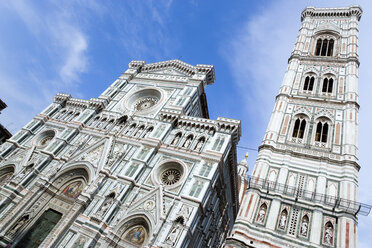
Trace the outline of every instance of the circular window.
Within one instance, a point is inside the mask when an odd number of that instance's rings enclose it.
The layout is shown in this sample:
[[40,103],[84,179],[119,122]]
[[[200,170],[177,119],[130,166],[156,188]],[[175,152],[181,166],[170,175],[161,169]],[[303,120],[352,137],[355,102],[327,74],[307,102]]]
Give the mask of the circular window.
[[154,97],[147,97],[145,98],[139,99],[135,102],[134,106],[135,110],[141,111],[142,110],[148,109],[155,105],[156,105],[159,99],[158,99]]
[[186,174],[186,170],[187,170],[186,166],[182,163],[178,161],[172,160],[168,160],[160,164],[157,168],[152,175],[152,178],[155,183],[159,185],[160,184],[168,188],[173,188],[179,186],[182,182]]
[[168,185],[172,185],[176,183],[180,180],[181,176],[181,172],[177,169],[168,169],[163,172],[162,172],[161,176],[161,180],[163,184]]
[[56,134],[57,133],[53,130],[48,130],[39,134],[36,139],[36,145],[40,147],[43,147],[49,144],[54,138]]
[[162,94],[159,90],[151,88],[146,88],[148,89],[144,89],[137,91],[130,96],[129,97],[125,102],[126,106],[126,108],[137,112],[146,111],[150,110],[156,107],[159,102],[160,102],[162,98]]

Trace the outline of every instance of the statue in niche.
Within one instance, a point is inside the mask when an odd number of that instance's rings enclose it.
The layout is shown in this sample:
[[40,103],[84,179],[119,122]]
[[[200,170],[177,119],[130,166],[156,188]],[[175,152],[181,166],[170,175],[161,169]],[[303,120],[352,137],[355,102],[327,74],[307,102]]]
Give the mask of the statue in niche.
[[190,137],[188,137],[185,142],[183,146],[184,148],[188,148],[190,146],[192,138]]
[[171,144],[174,145],[176,145],[178,143],[181,136],[180,134],[177,134],[173,140]]
[[14,234],[15,233],[26,224],[29,220],[29,215],[26,215],[24,216],[18,221],[17,222],[10,231],[10,233]]
[[142,132],[144,129],[144,128],[142,125],[137,131],[135,135],[133,136],[138,137],[139,137],[139,136]]
[[197,144],[196,149],[197,151],[201,151],[202,148],[204,144],[204,139],[200,139]]
[[306,221],[304,221],[301,226],[301,235],[306,236],[307,236],[308,224]]
[[283,211],[280,218],[279,226],[281,229],[285,229],[285,228],[287,217],[286,213]]
[[114,200],[114,199],[110,197],[108,198],[107,198],[99,210],[98,209],[97,215],[101,217],[103,217],[111,206]]
[[72,247],[73,248],[83,248],[86,242],[86,239],[83,237],[81,237],[75,241]]
[[333,241],[333,228],[330,226],[328,226],[325,231],[325,243],[331,245],[332,245]]
[[176,224],[172,229],[170,233],[166,239],[166,242],[169,244],[174,245],[177,237],[181,230],[181,226],[180,224]]
[[266,212],[265,207],[261,207],[260,212],[259,210],[258,222],[263,223],[264,221]]

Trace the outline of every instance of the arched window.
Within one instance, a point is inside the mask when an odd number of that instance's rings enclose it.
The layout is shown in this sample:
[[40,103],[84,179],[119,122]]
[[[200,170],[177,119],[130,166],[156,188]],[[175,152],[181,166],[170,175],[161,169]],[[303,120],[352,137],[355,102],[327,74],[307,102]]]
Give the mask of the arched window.
[[224,137],[218,137],[215,142],[212,148],[212,150],[219,151],[221,150],[223,143],[224,145],[225,139]]
[[318,142],[327,143],[328,131],[329,127],[327,122],[323,123],[320,120],[317,124],[316,130],[315,141]]
[[333,85],[333,78],[324,78],[323,83],[322,92],[327,93],[332,93]]
[[154,130],[153,126],[151,126],[147,128],[143,135],[144,138],[148,137],[150,133]]
[[189,194],[190,196],[195,197],[197,198],[199,195],[203,187],[203,183],[198,181],[195,181],[193,185]]
[[317,41],[315,53],[316,56],[333,56],[334,42],[334,40],[332,39],[323,39],[323,41],[320,37]]
[[189,135],[183,145],[184,148],[189,148],[194,137],[192,136],[194,135]]
[[171,144],[173,145],[177,145],[179,141],[182,136],[182,133],[180,132],[176,134]]
[[306,126],[306,120],[300,117],[298,117],[295,122],[292,135],[293,138],[303,139]]
[[307,76],[305,79],[303,90],[306,91],[312,91],[313,89],[315,78],[312,76]]

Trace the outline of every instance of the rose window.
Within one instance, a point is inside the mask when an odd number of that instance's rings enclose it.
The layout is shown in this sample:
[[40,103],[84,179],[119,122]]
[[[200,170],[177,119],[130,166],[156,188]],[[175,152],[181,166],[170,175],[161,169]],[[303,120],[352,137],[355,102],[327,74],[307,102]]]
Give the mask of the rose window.
[[155,105],[158,101],[158,99],[154,97],[144,97],[146,98],[138,99],[134,105],[134,108],[139,111],[144,110],[150,108]]
[[161,175],[161,180],[163,184],[168,185],[172,185],[176,183],[180,180],[181,176],[181,172],[179,170],[175,169],[166,169]]
[[39,147],[43,147],[47,145],[53,140],[56,135],[55,131],[53,130],[47,130],[43,132],[42,132],[36,136],[36,139],[34,144],[38,146]]
[[43,146],[49,143],[53,138],[52,136],[48,136],[43,138],[42,138],[39,143],[41,147],[42,146]]
[[152,88],[146,88],[137,91],[132,94],[124,101],[125,103],[125,108],[132,111],[146,113],[151,111],[151,110],[156,108],[162,100],[163,98],[162,93],[160,90]]

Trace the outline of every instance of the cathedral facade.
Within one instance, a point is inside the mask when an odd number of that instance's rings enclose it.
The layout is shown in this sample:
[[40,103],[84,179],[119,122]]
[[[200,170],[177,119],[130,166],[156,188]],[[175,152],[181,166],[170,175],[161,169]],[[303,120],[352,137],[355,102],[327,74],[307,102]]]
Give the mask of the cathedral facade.
[[56,94],[53,102],[10,139],[0,147],[0,246],[5,247],[201,247],[219,247],[224,241],[237,215],[239,204],[236,149],[241,133],[240,121],[221,117],[210,121],[204,88],[214,82],[214,67],[209,65],[192,66],[178,60],[147,64],[143,61],[132,61],[126,71],[99,97],[88,100],[76,99],[67,94]]
[[363,12],[357,5],[345,8],[320,8],[308,7],[302,12],[301,19],[302,24],[292,53],[288,61],[288,66],[261,146],[252,175],[247,182],[247,188],[232,232],[226,241],[225,247],[357,247],[357,214],[369,214],[370,207],[357,202],[358,174],[360,167],[358,163],[358,71],[359,64],[358,53],[358,23]]

